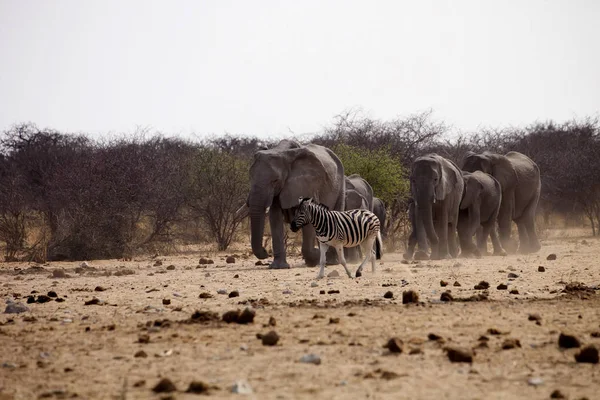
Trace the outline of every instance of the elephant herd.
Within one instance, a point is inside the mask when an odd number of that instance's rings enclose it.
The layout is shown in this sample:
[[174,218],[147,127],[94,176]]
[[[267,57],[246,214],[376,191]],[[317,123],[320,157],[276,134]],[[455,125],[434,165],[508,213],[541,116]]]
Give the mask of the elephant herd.
[[[533,161],[521,153],[511,152],[504,155],[485,153],[481,154],[469,153],[461,170],[455,163],[436,154],[430,154],[417,158],[413,163],[410,177],[411,199],[408,212],[412,227],[405,258],[426,259],[457,257],[460,251],[464,256],[487,254],[487,237],[491,236],[495,254],[516,251],[516,246],[510,238],[511,221],[515,221],[518,227],[521,252],[534,252],[540,249],[535,227],[534,219],[541,188],[539,169]],[[245,205],[238,210],[238,217],[249,215],[250,221],[252,251],[257,258],[264,259],[268,257],[263,241],[266,211],[269,218],[274,259],[268,268],[275,269],[289,268],[284,241],[284,224],[293,221],[299,197],[310,197],[333,210],[341,211],[360,208],[374,212],[384,227],[386,215],[384,203],[374,195],[370,184],[358,175],[345,176],[342,163],[335,153],[326,147],[314,144],[302,145],[292,140],[283,140],[276,147],[256,151],[250,170],[250,191]],[[318,265],[319,255],[314,227],[307,225],[302,228],[302,256],[308,266]],[[348,250],[347,259],[357,258],[358,247]],[[336,263],[334,252],[328,255],[328,262]],[[477,238],[477,246],[471,242],[474,234]],[[417,243],[420,249],[414,253]]]

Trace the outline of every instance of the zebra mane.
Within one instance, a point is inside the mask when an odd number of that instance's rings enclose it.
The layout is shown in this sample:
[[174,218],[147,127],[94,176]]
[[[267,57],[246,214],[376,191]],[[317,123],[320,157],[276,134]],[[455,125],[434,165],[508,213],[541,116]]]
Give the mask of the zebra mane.
[[326,205],[322,203],[318,203],[314,202],[314,199],[309,197],[304,197],[306,198],[303,198],[301,203],[299,204],[301,205],[306,202],[312,202],[312,204],[313,204],[328,211],[329,211],[329,207]]

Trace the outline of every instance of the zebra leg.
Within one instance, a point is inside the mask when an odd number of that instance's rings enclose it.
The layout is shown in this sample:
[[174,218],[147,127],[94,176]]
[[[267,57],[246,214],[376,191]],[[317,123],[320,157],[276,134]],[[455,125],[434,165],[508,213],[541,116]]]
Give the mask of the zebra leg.
[[[356,272],[356,277],[358,277],[362,276],[362,271],[364,266],[369,260],[373,255],[373,248],[375,237],[369,237],[366,241],[365,249],[366,249],[365,253],[366,255],[365,259],[362,262],[358,268]],[[375,257],[373,257],[373,260],[375,260]],[[374,269],[374,265],[373,263],[373,267]]]
[[351,271],[349,270],[347,266],[346,261],[344,254],[344,247],[340,245],[335,247],[335,248],[337,252],[340,263],[342,264],[349,278],[353,278]]
[[326,254],[329,247],[328,245],[324,243],[320,243],[319,248],[320,246],[320,270],[317,276],[317,279],[322,279],[324,276],[324,271],[326,260]]

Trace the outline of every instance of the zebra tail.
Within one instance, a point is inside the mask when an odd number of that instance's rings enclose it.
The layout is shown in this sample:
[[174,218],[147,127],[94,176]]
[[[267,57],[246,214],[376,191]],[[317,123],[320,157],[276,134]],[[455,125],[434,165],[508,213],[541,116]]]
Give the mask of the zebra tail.
[[376,243],[375,248],[376,258],[377,260],[381,259],[382,255],[382,240],[381,233],[379,232],[377,232]]

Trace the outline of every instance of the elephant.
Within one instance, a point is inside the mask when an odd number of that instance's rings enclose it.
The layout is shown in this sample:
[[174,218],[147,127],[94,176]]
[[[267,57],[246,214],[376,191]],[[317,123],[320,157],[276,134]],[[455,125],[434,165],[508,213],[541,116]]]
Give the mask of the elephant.
[[[346,211],[356,209],[365,209],[373,212],[373,190],[370,184],[358,174],[353,174],[349,176],[346,176],[345,209]],[[360,246],[355,246],[357,247],[344,248],[345,259],[350,262],[356,262],[362,259],[362,256]]]
[[535,215],[540,196],[541,188],[540,170],[535,162],[522,153],[512,151],[504,155],[487,152],[477,154],[473,152],[468,152],[464,161],[463,170],[469,172],[478,170],[488,173],[498,180],[502,189],[502,199],[498,216],[498,227],[500,239],[503,249],[514,253],[517,247],[511,239],[511,220],[517,224],[519,239],[519,247],[518,251],[525,254],[539,251],[541,247],[536,231],[535,222]]
[[[507,255],[499,240],[496,228],[497,219],[502,199],[502,192],[500,183],[492,176],[482,171],[468,172],[463,171],[464,191],[460,207],[457,229],[461,250],[461,255],[466,256],[474,255],[478,257],[487,254],[487,237],[491,236],[495,255]],[[477,247],[473,246],[472,238],[477,231]]]
[[[417,158],[413,163],[410,178],[411,195],[414,200],[414,229],[419,246],[419,250],[414,257],[418,259],[443,259],[458,256],[458,247],[456,237],[456,229],[460,204],[464,188],[464,183],[460,169],[455,163],[434,153],[431,153]],[[404,258],[410,259],[413,255],[409,246]],[[431,257],[426,252],[428,246],[427,239],[431,245]]]
[[[328,148],[314,144],[302,145],[292,140],[283,140],[271,149],[256,151],[250,170],[250,190],[246,204],[250,218],[251,240],[252,251],[257,258],[264,259],[269,256],[262,244],[265,221],[265,211],[269,208],[268,214],[272,238],[274,261],[270,264],[269,269],[281,269],[290,268],[286,258],[286,251],[284,243],[284,222],[291,223],[300,197],[312,197],[332,210],[343,211],[345,207],[345,181],[344,168],[339,158]],[[320,251],[315,246],[316,235],[313,226],[303,226],[302,255],[307,265],[314,266],[319,263]],[[244,214],[241,208],[237,214]]]
[[372,212],[377,216],[380,221],[381,233],[382,236],[385,237],[385,232],[386,212],[386,208],[384,202],[379,198],[374,196],[373,201],[373,207]]

